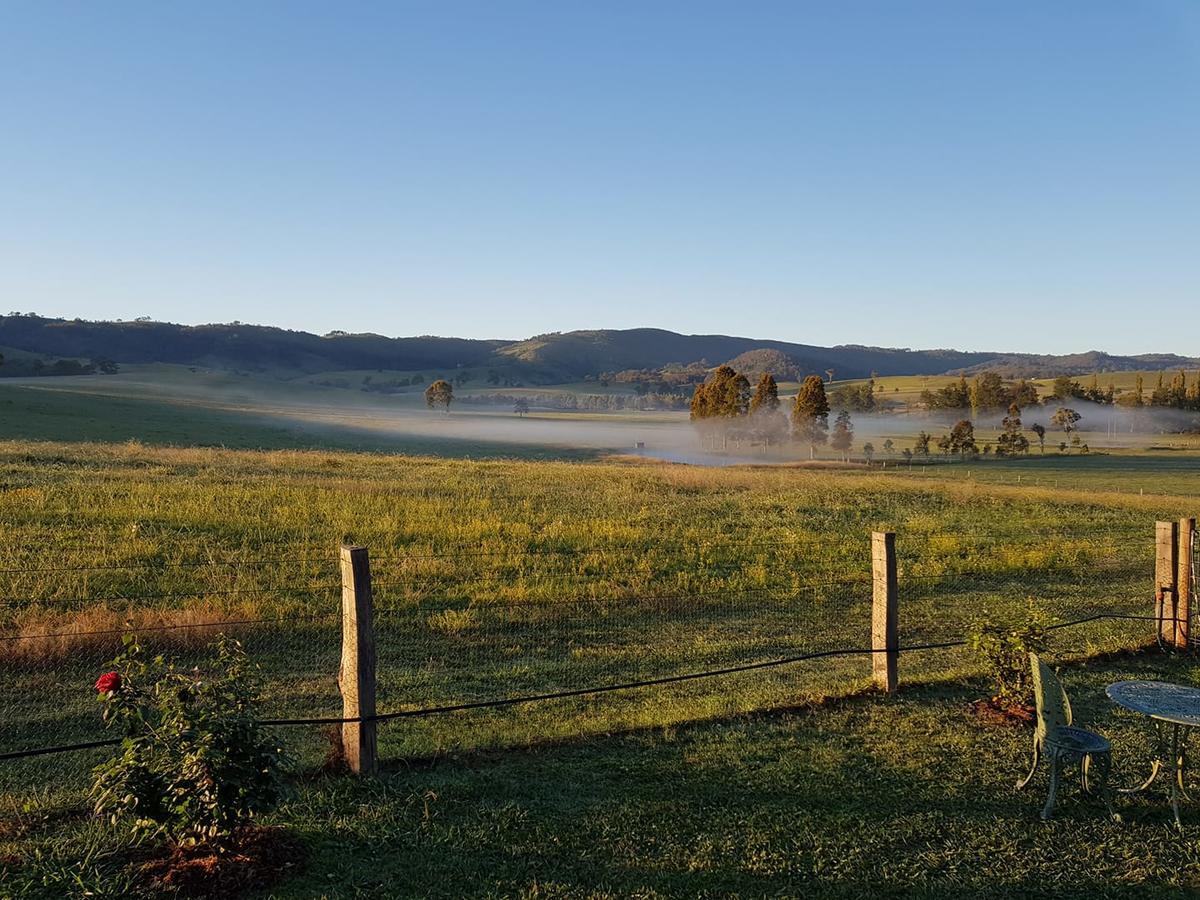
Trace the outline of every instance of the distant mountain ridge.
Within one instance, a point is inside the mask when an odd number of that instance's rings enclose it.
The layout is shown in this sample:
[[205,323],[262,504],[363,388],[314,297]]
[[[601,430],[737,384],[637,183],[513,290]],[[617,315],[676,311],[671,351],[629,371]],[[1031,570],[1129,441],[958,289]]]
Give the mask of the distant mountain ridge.
[[823,374],[832,368],[839,379],[905,375],[936,375],[992,369],[1014,377],[1047,377],[1063,374],[1200,367],[1200,359],[1168,354],[1117,356],[1098,351],[1058,356],[997,352],[965,352],[947,349],[919,350],[848,345],[828,347],[723,335],[687,335],[660,329],[586,330],[538,335],[522,341],[482,340],[425,336],[393,338],[375,334],[332,333],[324,336],[272,327],[236,323],[191,326],[149,321],[118,322],[57,319],[28,315],[0,316],[0,346],[53,357],[104,358],[121,363],[162,363],[233,368],[284,375],[367,369],[403,371],[493,367],[541,384],[562,383],[629,369],[648,370],[703,361],[713,366],[733,360],[748,370],[766,364],[790,365],[789,375]]

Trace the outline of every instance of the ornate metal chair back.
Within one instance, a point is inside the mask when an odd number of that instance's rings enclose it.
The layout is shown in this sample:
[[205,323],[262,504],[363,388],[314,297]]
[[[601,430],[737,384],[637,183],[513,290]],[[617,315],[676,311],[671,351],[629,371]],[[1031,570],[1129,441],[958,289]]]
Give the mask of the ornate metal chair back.
[[1069,699],[1059,680],[1052,670],[1036,654],[1030,653],[1030,659],[1037,714],[1037,738],[1042,740],[1060,727],[1072,725],[1072,714]]

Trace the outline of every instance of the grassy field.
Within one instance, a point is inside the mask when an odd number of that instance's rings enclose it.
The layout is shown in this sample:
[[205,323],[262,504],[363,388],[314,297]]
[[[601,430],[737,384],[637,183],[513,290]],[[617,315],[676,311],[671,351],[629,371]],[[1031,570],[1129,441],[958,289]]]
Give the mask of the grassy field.
[[[869,532],[894,529],[899,537],[902,644],[959,640],[981,615],[1020,622],[1033,604],[1058,622],[1100,612],[1149,613],[1153,521],[1196,514],[1197,451],[1128,447],[1112,453],[934,465],[704,468],[598,457],[597,449],[389,434],[370,424],[378,397],[311,417],[315,388],[286,386],[271,396],[234,383],[216,403],[214,386],[160,391],[95,377],[66,386],[1,385],[0,451],[0,663],[9,689],[0,696],[0,752],[103,736],[91,685],[130,628],[153,645],[190,660],[217,630],[238,634],[264,671],[266,715],[336,715],[339,624],[338,543],[355,540],[371,548],[378,614],[381,710],[400,711],[669,677],[870,644]],[[392,774],[373,785],[314,775],[328,748],[319,728],[285,731],[303,778],[277,821],[300,833],[313,856],[306,871],[280,886],[283,896],[386,894],[585,896],[754,895],[822,891],[858,897],[872,885],[942,897],[999,884],[998,894],[1078,886],[1081,895],[1106,880],[1169,889],[1196,882],[1196,858],[1184,847],[1170,857],[1124,837],[1161,828],[1161,809],[1141,808],[1131,833],[1076,810],[1045,829],[1032,821],[1037,802],[1007,790],[1028,739],[1021,730],[988,728],[964,716],[964,702],[984,694],[977,663],[958,649],[905,655],[906,694],[894,701],[867,696],[869,658],[849,655],[660,686],[463,713],[424,716],[381,727],[380,746]],[[85,817],[81,789],[102,750],[0,763],[0,896],[125,895],[136,848]],[[1146,643],[1150,622],[1104,621],[1055,632],[1054,654],[1082,659]],[[1168,665],[1148,656],[1089,664],[1078,675],[1086,695],[1121,668]],[[1137,728],[1086,699],[1083,706],[1132,744]],[[1079,854],[1051,878],[1052,849],[1065,839]],[[992,754],[993,767],[960,766],[961,754]],[[294,389],[311,418],[290,418]]]
[[[1160,790],[1117,801],[1121,823],[1110,823],[1096,803],[1081,800],[1069,784],[1053,822],[1038,820],[1045,789],[1045,772],[1022,794],[1012,787],[1027,765],[1028,731],[986,724],[967,713],[967,703],[988,693],[984,682],[957,680],[909,688],[896,697],[862,696],[767,714],[727,717],[676,727],[641,730],[502,754],[468,754],[392,769],[373,782],[325,776],[301,782],[290,801],[268,821],[298,833],[310,856],[301,869],[261,896],[285,898],[387,896],[589,897],[804,896],[839,897],[1179,897],[1200,886],[1200,851],[1192,833],[1200,822],[1196,809],[1185,809],[1186,834],[1171,831],[1169,809]],[[70,807],[10,814],[0,835],[0,893],[28,897],[137,896],[140,849]],[[1079,719],[1109,736],[1115,746],[1115,780],[1122,785],[1139,781],[1146,771],[1151,734],[1145,721],[1117,711],[1103,696],[1104,685],[1127,677],[1196,682],[1194,666],[1156,653],[1098,660],[1063,670]]]
[[[327,715],[337,711],[335,674],[338,649],[336,546],[349,539],[371,547],[380,620],[381,703],[411,708],[664,677],[804,653],[865,648],[869,619],[869,531],[897,530],[906,600],[903,622],[906,643],[960,638],[982,611],[1018,617],[1031,599],[1060,621],[1102,610],[1146,612],[1152,521],[1188,513],[1191,498],[1012,485],[874,471],[771,468],[721,470],[650,464],[450,460],[312,451],[247,452],[112,445],[13,443],[0,446],[4,625],[11,676],[29,688],[7,695],[5,750],[98,736],[87,684],[118,645],[113,629],[137,626],[157,642],[189,652],[213,632],[204,623],[269,620],[235,627],[267,669],[270,714]],[[761,708],[861,686],[867,670],[861,658],[762,673],[734,691],[713,691],[708,682],[690,682],[614,705],[582,701],[458,718],[431,718],[389,733],[384,743],[394,757],[497,746]],[[1129,628],[1096,629],[1085,639],[1096,647],[1121,646]]]

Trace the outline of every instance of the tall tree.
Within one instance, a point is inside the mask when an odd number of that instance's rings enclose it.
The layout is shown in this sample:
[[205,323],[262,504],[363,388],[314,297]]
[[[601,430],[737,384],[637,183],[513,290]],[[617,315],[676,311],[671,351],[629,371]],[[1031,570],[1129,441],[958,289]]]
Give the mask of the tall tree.
[[[955,424],[948,436],[947,452],[956,453],[963,457],[974,455],[977,450],[974,434],[973,423],[969,420],[963,419]],[[942,446],[940,440],[938,446]]]
[[843,461],[849,461],[849,452],[852,446],[854,434],[850,416],[848,411],[842,410],[837,415],[830,442],[832,447],[841,454]]
[[787,418],[779,411],[780,403],[776,381],[771,373],[763,373],[759,380],[749,406],[752,436],[756,440],[769,445],[778,444],[787,437]]
[[827,442],[828,418],[830,409],[823,382],[818,375],[809,375],[803,382],[793,404],[792,415],[793,432],[797,440],[808,443],[810,447],[810,458],[815,457],[816,446]]
[[997,455],[1014,455],[1028,452],[1029,444],[1028,439],[1024,436],[1019,407],[1015,402],[1009,406],[1008,413],[1002,422],[1003,432],[997,440]]
[[780,403],[778,395],[778,388],[775,378],[769,373],[762,373],[749,404],[749,410],[752,415],[761,410],[772,413],[778,410]]
[[438,379],[430,384],[424,392],[425,398],[428,408],[432,409],[441,406],[447,414],[454,398],[452,385],[444,379]]
[[1051,418],[1051,423],[1061,428],[1065,433],[1069,435],[1076,429],[1077,423],[1081,420],[1082,416],[1073,409],[1060,407]]
[[1039,423],[1035,423],[1030,426],[1030,430],[1034,432],[1039,442],[1039,446],[1041,454],[1044,455],[1044,447],[1046,430],[1044,426]]

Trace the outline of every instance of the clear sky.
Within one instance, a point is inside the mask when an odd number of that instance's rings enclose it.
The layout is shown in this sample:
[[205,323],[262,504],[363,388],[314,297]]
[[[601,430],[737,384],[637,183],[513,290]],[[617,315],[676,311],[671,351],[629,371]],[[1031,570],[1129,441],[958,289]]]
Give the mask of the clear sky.
[[1200,3],[1194,0],[725,2],[632,0],[516,2],[62,2],[13,0],[0,6],[0,307],[69,317],[258,322],[296,328],[511,338],[572,328],[653,326],[808,342],[1064,352],[1082,350],[1200,352]]

